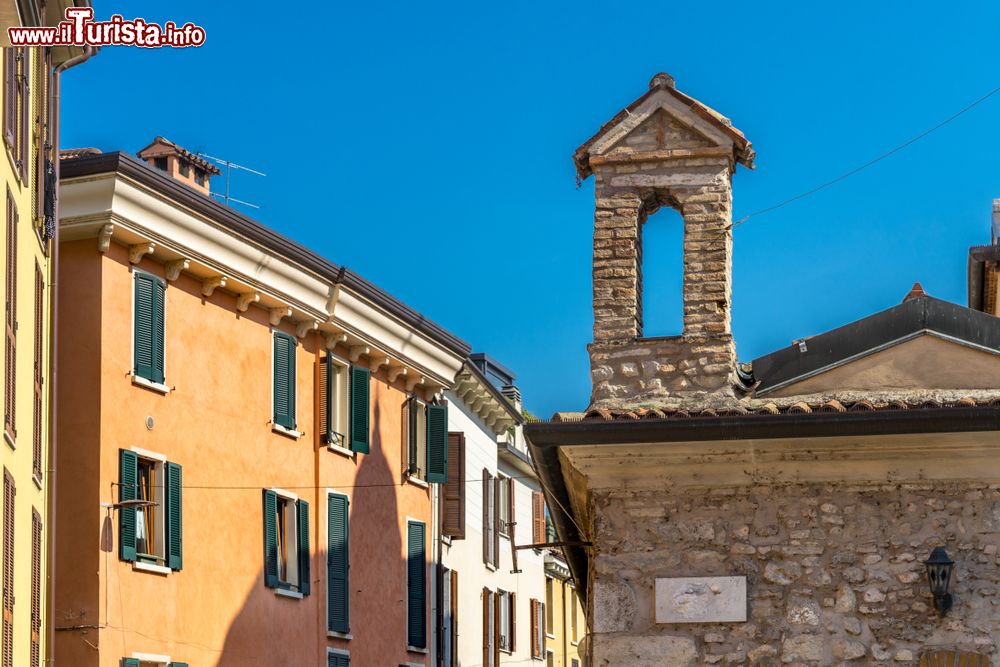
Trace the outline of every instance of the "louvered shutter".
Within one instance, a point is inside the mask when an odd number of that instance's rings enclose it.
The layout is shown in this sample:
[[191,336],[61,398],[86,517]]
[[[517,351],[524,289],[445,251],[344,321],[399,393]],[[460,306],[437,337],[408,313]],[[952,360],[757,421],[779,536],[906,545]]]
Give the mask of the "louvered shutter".
[[500,604],[500,595],[497,591],[493,597],[494,601],[493,606],[493,663],[496,667],[500,666]]
[[545,602],[538,602],[537,605],[538,616],[537,625],[539,629],[539,639],[538,656],[544,656],[546,648],[546,634],[544,631],[545,621],[544,623],[545,615]]
[[13,150],[16,145],[16,137],[15,133],[17,109],[17,64],[15,48],[5,48],[3,52],[4,68],[4,139]]
[[483,644],[483,665],[487,667],[491,667],[492,658],[493,654],[492,650],[491,637],[492,631],[491,612],[492,594],[489,589],[484,587],[482,592],[483,608],[483,626],[482,630]]
[[277,496],[273,491],[265,490],[263,494],[263,526],[264,548],[264,565],[265,585],[273,588],[279,586],[278,571],[278,558],[277,525],[276,515],[277,511]]
[[176,463],[168,462],[164,465],[165,475],[166,499],[166,510],[165,514],[166,526],[166,546],[167,566],[174,570],[181,570],[183,565],[182,494],[182,467]]
[[332,411],[333,407],[331,403],[332,399],[332,389],[333,375],[331,365],[331,359],[328,353],[322,360],[319,366],[320,375],[319,380],[319,422],[322,429],[322,438],[324,443],[330,444],[333,442],[331,438]]
[[354,452],[369,453],[370,425],[369,421],[370,405],[370,372],[368,368],[350,366],[350,447]]
[[139,659],[133,658],[122,658],[121,663],[121,667],[141,667],[141,663],[140,663]]
[[[19,48],[19,100],[20,104],[19,117],[18,164],[22,182],[27,182],[30,139],[30,81],[29,48]],[[34,49],[40,54],[42,49]]]
[[417,412],[419,405],[414,397],[410,397],[405,403],[406,411],[406,422],[405,427],[407,430],[407,461],[406,470],[408,474],[413,475],[418,474],[417,449]]
[[41,518],[36,509],[32,508],[32,551],[31,574],[31,637],[30,655],[31,667],[40,667],[41,600],[42,554],[42,529]]
[[2,661],[3,667],[13,667],[13,654],[14,610],[15,601],[14,588],[15,516],[15,498],[16,492],[13,475],[4,467],[3,550],[3,559],[2,563],[3,577],[3,610],[2,639],[0,643],[2,647]]
[[17,279],[18,214],[12,194],[8,187],[7,196],[6,223],[6,266],[5,281],[6,301],[5,324],[5,376],[4,427],[12,442],[16,437],[16,375]]
[[134,374],[155,383],[164,383],[164,310],[165,284],[157,278],[148,274],[135,272],[134,314]]
[[492,497],[493,503],[493,517],[492,526],[493,548],[492,552],[493,560],[492,562],[494,567],[499,567],[499,555],[500,535],[499,524],[501,520],[501,505],[502,499],[501,497],[500,486],[503,480],[498,476],[494,478],[494,492]]
[[295,351],[296,343],[294,338],[281,332],[275,332],[273,340],[273,420],[275,424],[291,430],[295,428]]
[[170,664],[169,662],[169,667],[188,667],[188,663],[176,662],[171,662]]
[[507,484],[508,514],[509,523],[506,528],[510,541],[511,545],[516,544],[515,536],[516,520],[515,486],[513,479],[508,477],[503,481]]
[[544,504],[544,496],[539,492],[532,492],[532,544],[538,544],[546,542],[546,534]]
[[327,660],[327,667],[350,667],[350,659],[347,655],[332,653],[328,653]]
[[309,506],[307,501],[297,500],[297,518],[298,556],[299,592],[305,595],[309,595],[311,591],[311,560],[309,532]]
[[349,632],[349,527],[348,523],[349,511],[349,500],[343,496],[330,494],[328,498],[328,540],[327,563],[328,598],[328,630],[345,634]]
[[447,419],[447,404],[427,404],[426,409],[426,420],[427,483],[446,483],[448,479],[448,442]]
[[465,444],[464,433],[448,433],[448,470],[447,481],[441,491],[442,534],[455,539],[465,539]]
[[458,588],[459,584],[458,579],[458,573],[453,570],[451,580],[451,635],[452,659],[450,664],[444,666],[447,667],[458,667],[458,628],[459,624],[458,615]]
[[490,499],[490,495],[492,487],[492,481],[491,476],[488,470],[484,468],[482,472],[482,505],[483,515],[482,520],[483,552],[483,562],[488,564],[492,563],[491,549],[492,541],[490,530],[492,524],[490,516],[492,504]]
[[[119,550],[121,560],[133,562],[136,560],[136,507],[119,507]],[[134,452],[122,449],[120,453],[119,494],[119,502],[135,500],[137,496],[137,456]]]
[[509,619],[510,634],[509,639],[511,651],[516,651],[516,594],[512,592],[508,595],[510,596],[509,605],[510,621]]
[[426,568],[425,545],[425,524],[410,521],[408,525],[407,554],[408,610],[407,616],[408,622],[408,645],[419,648],[426,648]]

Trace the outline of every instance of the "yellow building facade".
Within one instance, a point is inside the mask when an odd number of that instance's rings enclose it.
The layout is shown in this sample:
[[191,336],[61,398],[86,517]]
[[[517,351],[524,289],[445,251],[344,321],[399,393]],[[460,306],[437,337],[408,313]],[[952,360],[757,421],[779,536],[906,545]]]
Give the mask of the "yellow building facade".
[[554,550],[545,556],[545,585],[546,667],[583,667],[584,663],[578,645],[586,633],[586,625],[583,608],[578,597],[568,568],[561,553]]
[[3,590],[0,620],[0,667],[36,667],[46,663],[49,544],[47,538],[50,499],[48,493],[50,441],[51,331],[53,267],[52,257],[56,199],[53,157],[58,121],[51,95],[55,64],[81,55],[82,51],[61,50],[55,63],[49,48],[2,48],[2,140],[5,156],[0,159],[0,175],[5,211],[0,237],[4,248],[2,260],[5,306],[3,353],[0,364],[3,374],[3,443],[0,447],[3,485],[0,497],[0,581]]

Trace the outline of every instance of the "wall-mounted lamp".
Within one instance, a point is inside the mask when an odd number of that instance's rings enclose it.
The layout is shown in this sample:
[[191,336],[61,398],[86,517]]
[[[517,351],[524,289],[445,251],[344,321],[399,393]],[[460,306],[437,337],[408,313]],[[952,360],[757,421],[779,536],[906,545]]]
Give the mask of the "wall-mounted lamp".
[[934,605],[940,615],[944,616],[951,607],[953,600],[949,590],[954,563],[950,558],[943,547],[936,547],[924,564],[926,568],[929,586],[934,600]]

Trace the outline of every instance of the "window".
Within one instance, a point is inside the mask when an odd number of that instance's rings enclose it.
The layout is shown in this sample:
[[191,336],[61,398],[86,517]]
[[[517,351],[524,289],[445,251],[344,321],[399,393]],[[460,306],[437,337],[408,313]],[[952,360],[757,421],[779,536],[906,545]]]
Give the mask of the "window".
[[441,604],[439,608],[440,622],[440,647],[439,651],[442,667],[458,667],[458,572],[443,567],[441,585]]
[[368,369],[351,366],[345,361],[328,352],[321,363],[320,370],[320,420],[323,431],[323,440],[330,447],[346,449],[362,453],[369,453],[370,373]]
[[513,539],[514,513],[514,490],[511,478],[499,474],[497,479],[498,495],[498,529],[500,534]]
[[550,650],[546,650],[546,667],[554,667],[555,663],[554,660],[554,653]]
[[328,547],[327,562],[328,566],[327,579],[328,592],[327,621],[327,630],[347,635],[350,631],[349,624],[349,501],[346,496],[334,493],[328,493]]
[[540,659],[545,656],[545,635],[544,626],[546,615],[545,609],[547,605],[533,598],[530,605],[531,613],[531,657]]
[[166,283],[159,278],[136,270],[134,274],[134,359],[133,372],[136,377],[158,385],[164,384],[164,324]]
[[179,161],[178,166],[179,175],[186,178],[190,176],[190,166],[187,162]]
[[579,642],[578,627],[578,610],[579,604],[575,589],[571,588],[570,591],[570,599],[571,609],[570,616],[571,640],[574,644]]
[[515,649],[515,601],[516,597],[514,593],[501,590],[497,592],[499,620],[498,649],[508,652],[513,652]]
[[33,403],[33,439],[32,470],[35,479],[40,482],[42,478],[42,459],[43,455],[42,434],[44,420],[43,409],[43,370],[42,366],[43,350],[44,304],[43,298],[44,280],[42,272],[36,261],[35,266],[34,297],[34,360]]
[[683,270],[678,269],[684,265],[684,219],[678,211],[668,206],[663,206],[640,224],[641,244],[639,255],[641,288],[638,297],[640,336],[675,335],[683,331]]
[[30,99],[29,90],[30,68],[28,60],[29,56],[29,49],[22,47],[4,48],[4,139],[10,147],[17,162],[17,168],[22,180],[26,179],[28,171],[30,117]]
[[154,166],[159,170],[163,171],[167,171],[168,167],[167,157],[155,157],[154,160]]
[[264,490],[264,502],[265,586],[277,589],[296,592],[302,595],[310,594],[310,561],[308,503],[284,491],[276,490]]
[[482,474],[483,490],[483,562],[495,568],[499,567],[498,553],[499,549],[499,538],[497,530],[497,519],[496,478],[492,476],[488,469],[484,469]]
[[407,476],[433,483],[447,483],[448,455],[447,404],[428,404],[412,396],[404,405],[403,423],[407,425],[405,438],[406,446]]
[[499,667],[499,651],[497,639],[498,629],[498,622],[496,606],[496,595],[485,587],[482,594],[483,604],[483,667]]
[[340,651],[336,651],[332,649],[328,649],[327,658],[327,667],[350,667],[350,655],[346,652]]
[[40,667],[41,600],[41,582],[42,572],[41,568],[42,554],[42,529],[41,518],[37,510],[32,507],[32,550],[31,573],[31,634],[30,657],[31,667]]
[[123,658],[121,661],[121,667],[188,667],[188,663],[165,660],[140,658],[133,657],[131,658]]
[[426,562],[425,525],[421,522],[407,521],[407,588],[408,594],[407,617],[407,643],[408,647],[423,649],[427,647],[426,629]]
[[[5,339],[4,434],[9,444],[13,445],[16,439],[15,419],[16,369],[16,307],[17,287],[16,283],[17,269],[17,238],[18,214],[12,193],[8,187],[7,194],[6,225],[6,265],[5,288],[6,294]],[[12,50],[6,49],[7,54]]]
[[121,449],[120,454],[119,501],[127,504],[119,508],[120,538],[120,559],[132,562],[142,562],[168,567],[174,570],[182,570],[182,467],[152,453]]
[[545,585],[546,587],[546,600],[545,607],[546,611],[544,632],[550,636],[554,635],[555,628],[554,617],[554,591],[555,583],[553,579],[546,577]]
[[448,434],[448,475],[440,495],[441,501],[442,535],[455,539],[465,539],[465,487],[465,438],[463,433],[454,432]]
[[276,331],[273,335],[273,424],[289,431],[294,431],[296,425],[295,416],[296,393],[295,388],[295,365],[296,341],[294,337],[285,333]]
[[4,467],[3,522],[3,545],[2,568],[3,585],[2,638],[0,638],[0,664],[4,667],[14,667],[13,656],[13,623],[15,598],[13,593],[14,585],[15,519],[14,503],[16,490],[13,477],[8,470]]
[[571,667],[580,667],[580,663],[579,660],[575,659],[571,659]]
[[546,513],[544,498],[542,492],[532,492],[532,544],[541,544],[547,541],[546,527],[545,520]]
[[206,172],[200,168],[195,168],[195,182],[199,185],[205,185],[206,177],[205,179]]
[[554,524],[552,520],[551,513],[547,505],[544,505],[545,538],[546,542],[554,542],[558,540]]
[[349,386],[350,365],[327,352],[320,365],[320,382],[319,387],[320,409],[320,420],[323,430],[322,440],[329,446],[349,449],[348,434],[350,397]]

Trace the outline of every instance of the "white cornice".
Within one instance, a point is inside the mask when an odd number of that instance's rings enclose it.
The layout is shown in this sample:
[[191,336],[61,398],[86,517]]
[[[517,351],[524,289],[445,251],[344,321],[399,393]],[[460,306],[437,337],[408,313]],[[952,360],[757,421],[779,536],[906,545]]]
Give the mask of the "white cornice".
[[261,307],[293,319],[303,334],[316,329],[329,340],[338,340],[350,346],[365,348],[379,366],[386,365],[385,359],[392,359],[392,365],[411,369],[410,375],[423,378],[427,389],[451,386],[464,358],[411,327],[380,306],[265,247],[139,183],[116,172],[65,180],[61,184],[61,238],[65,241],[96,237],[129,246],[136,261],[156,261],[170,264],[171,273],[183,271],[203,281],[206,293],[220,288],[239,296],[238,308]]

